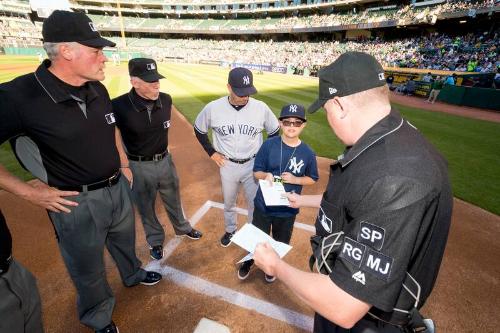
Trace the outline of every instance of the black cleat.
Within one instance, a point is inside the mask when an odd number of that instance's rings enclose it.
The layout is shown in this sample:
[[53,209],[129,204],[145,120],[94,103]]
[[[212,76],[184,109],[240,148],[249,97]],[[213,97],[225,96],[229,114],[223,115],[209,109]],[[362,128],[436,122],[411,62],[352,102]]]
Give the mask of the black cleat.
[[152,271],[147,271],[147,273],[146,277],[142,282],[141,280],[140,284],[151,286],[156,284],[162,279],[162,275],[159,273]]
[[246,261],[241,264],[239,269],[238,272],[238,278],[241,280],[245,280],[248,276],[251,268],[254,262],[254,260],[252,259],[247,261]]
[[95,330],[95,333],[119,333],[118,326],[117,328],[113,321],[110,324],[103,328],[99,330]]
[[235,233],[236,232],[228,233],[230,232],[225,232],[225,233],[222,237],[220,241],[221,246],[224,247],[228,247],[230,245],[231,241],[231,239]]
[[155,260],[159,260],[163,258],[164,252],[163,247],[162,245],[158,245],[150,248],[150,257]]
[[191,231],[183,235],[193,240],[198,240],[204,235],[201,232],[193,228]]

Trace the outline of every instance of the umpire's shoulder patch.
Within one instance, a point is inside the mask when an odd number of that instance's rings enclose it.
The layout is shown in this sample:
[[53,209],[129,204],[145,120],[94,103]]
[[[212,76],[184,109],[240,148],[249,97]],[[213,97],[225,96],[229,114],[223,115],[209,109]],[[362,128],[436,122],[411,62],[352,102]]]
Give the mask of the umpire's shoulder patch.
[[363,220],[360,224],[360,228],[357,237],[357,241],[369,246],[377,250],[381,250],[384,243],[385,235],[385,230],[378,226],[367,222]]
[[344,259],[359,268],[360,267],[366,251],[366,246],[346,236],[342,245],[342,249],[339,257]]
[[362,270],[369,273],[374,276],[385,281],[389,280],[394,259],[370,248],[368,248],[365,256],[362,263]]

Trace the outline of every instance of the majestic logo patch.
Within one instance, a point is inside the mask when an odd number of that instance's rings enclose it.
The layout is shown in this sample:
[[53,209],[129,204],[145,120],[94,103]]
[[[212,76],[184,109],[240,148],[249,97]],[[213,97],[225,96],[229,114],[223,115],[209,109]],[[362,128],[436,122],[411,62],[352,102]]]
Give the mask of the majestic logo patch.
[[302,160],[301,159],[298,163],[295,156],[290,160],[290,164],[289,171],[290,169],[293,174],[299,174],[301,170],[301,169],[304,165],[304,161]]
[[319,213],[317,218],[320,223],[327,232],[330,233],[332,232],[332,220],[326,216],[321,206],[320,207]]
[[289,106],[289,112],[293,113],[297,112],[297,105],[293,104]]
[[243,83],[244,85],[248,85],[250,84],[250,80],[249,76],[243,76]]
[[362,264],[364,271],[369,273],[382,280],[387,281],[390,276],[392,266],[394,259],[372,249],[368,248],[368,250]]
[[379,73],[378,76],[379,80],[381,81],[385,79],[385,77],[384,73]]
[[89,25],[91,30],[94,32],[97,32],[97,30],[94,25],[93,22],[88,22]]
[[385,230],[382,228],[373,224],[364,221],[360,223],[360,229],[357,236],[357,241],[367,245],[377,250],[381,250],[384,242],[385,234]]
[[155,63],[150,63],[146,65],[147,69],[147,70],[152,71],[150,70],[155,70],[156,68],[156,67]]
[[365,275],[362,271],[358,271],[352,275],[352,277],[355,281],[360,283],[364,285],[365,285]]
[[357,267],[360,267],[366,250],[366,246],[360,243],[359,243],[348,237],[345,237],[341,252],[339,257],[343,258],[351,263]]
[[336,93],[337,93],[337,89],[335,88],[329,87],[329,91],[330,95],[332,95]]
[[170,120],[168,120],[163,123],[164,129],[166,129],[170,127]]
[[110,113],[105,115],[105,118],[108,124],[112,124],[115,123],[115,118],[114,113]]

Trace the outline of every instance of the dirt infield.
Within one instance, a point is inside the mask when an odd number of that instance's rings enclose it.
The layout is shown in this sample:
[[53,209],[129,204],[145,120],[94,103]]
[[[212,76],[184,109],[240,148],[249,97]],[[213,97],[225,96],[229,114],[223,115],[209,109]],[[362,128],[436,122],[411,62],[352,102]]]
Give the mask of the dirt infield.
[[[222,202],[218,169],[197,143],[191,125],[178,114],[174,114],[170,136],[170,149],[174,157],[181,182],[183,202],[186,214],[205,235],[200,241],[175,238],[163,208],[157,205],[159,216],[166,229],[168,257],[160,267],[166,279],[154,287],[139,286],[128,289],[122,285],[113,261],[106,255],[107,276],[118,300],[114,319],[122,332],[192,332],[201,318],[206,317],[228,326],[232,332],[303,332],[308,330],[313,312],[278,281],[271,285],[264,283],[263,273],[255,269],[247,280],[242,282],[237,279],[235,262],[245,253],[234,245],[224,249],[217,243],[223,231],[223,212],[216,204]],[[443,263],[434,292],[422,311],[434,319],[440,332],[500,332],[500,266],[497,261],[500,250],[500,217],[489,213],[459,200],[455,200],[452,227]],[[14,238],[14,256],[37,276],[42,299],[44,321],[47,332],[89,332],[78,322],[75,303],[76,294],[61,259],[52,227],[45,211],[0,190],[0,205],[9,223]],[[315,209],[303,209],[297,219],[302,225],[297,224],[292,239],[293,248],[285,260],[302,269],[306,269],[309,255],[309,237],[312,233],[306,228],[312,224],[316,213]],[[320,182],[304,191],[308,193],[320,193],[326,184],[330,160],[319,158]],[[146,265],[149,261],[142,225],[137,221],[137,254]],[[241,197],[237,206],[245,207]],[[245,220],[240,215],[240,224]]]

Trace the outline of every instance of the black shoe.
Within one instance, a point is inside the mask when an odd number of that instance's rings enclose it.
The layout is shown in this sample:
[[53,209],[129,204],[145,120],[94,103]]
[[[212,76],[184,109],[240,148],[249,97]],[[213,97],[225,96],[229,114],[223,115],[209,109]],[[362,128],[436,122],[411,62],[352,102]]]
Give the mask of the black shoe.
[[158,245],[150,248],[150,257],[155,260],[159,260],[163,258],[164,252],[162,245]]
[[139,282],[144,285],[148,285],[149,286],[157,284],[162,278],[162,275],[156,272],[151,271],[147,271],[147,273],[146,277],[143,281]]
[[117,328],[113,321],[111,323],[102,329],[98,330],[95,330],[96,333],[119,333],[118,326]]
[[266,282],[271,283],[275,281],[276,279],[276,277],[274,276],[269,275],[265,274],[265,278]]
[[254,262],[254,260],[252,259],[242,263],[238,271],[238,278],[241,280],[245,280],[248,276],[251,268]]
[[229,233],[231,232],[225,232],[225,233],[222,237],[220,241],[221,246],[226,247],[228,247],[230,245],[231,241],[231,239],[235,233],[236,232]]
[[195,240],[199,240],[202,236],[203,234],[199,231],[193,228],[191,231],[183,235],[191,239]]

